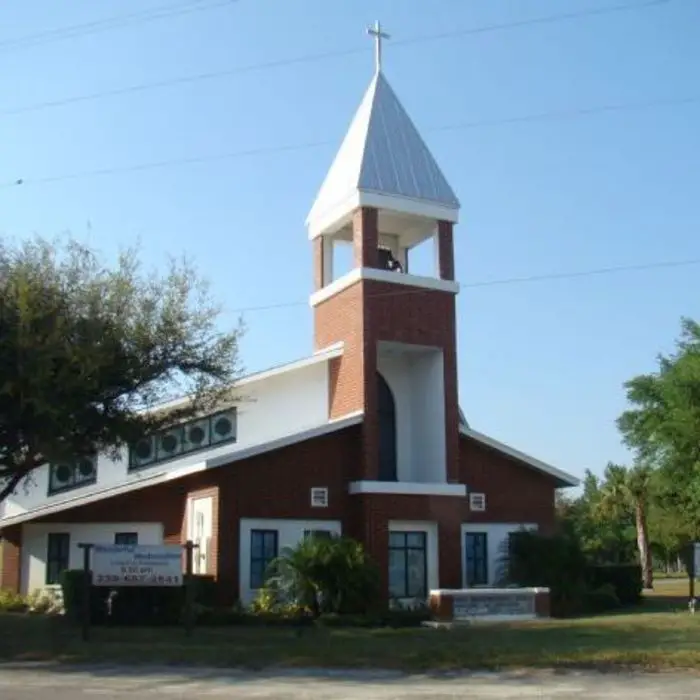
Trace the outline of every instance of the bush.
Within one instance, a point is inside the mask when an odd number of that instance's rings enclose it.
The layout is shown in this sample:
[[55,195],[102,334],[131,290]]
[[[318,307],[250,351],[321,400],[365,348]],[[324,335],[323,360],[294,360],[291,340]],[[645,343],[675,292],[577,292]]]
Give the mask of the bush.
[[593,589],[598,589],[603,586],[610,586],[614,591],[620,605],[635,605],[641,603],[643,588],[641,567],[637,564],[612,564],[610,565],[589,565],[586,569],[586,584]]
[[606,584],[595,589],[586,591],[583,596],[581,605],[582,611],[589,614],[606,612],[620,607],[620,601],[612,584]]
[[25,612],[29,609],[28,601],[21,595],[7,589],[0,589],[0,612]]
[[266,585],[259,594],[253,609],[259,612],[269,611],[280,612],[291,606],[311,613],[315,618],[324,613],[351,614],[363,614],[375,606],[379,599],[380,582],[379,571],[375,563],[369,559],[360,543],[348,537],[333,536],[329,539],[312,537],[305,538],[293,548],[287,548],[271,565]]
[[564,534],[545,536],[529,530],[510,534],[506,566],[508,582],[519,586],[530,587],[546,587],[550,589],[550,606],[552,617],[564,617],[574,615],[581,611],[584,596],[586,592],[586,583],[585,579],[586,563],[585,557],[577,541],[573,538]]
[[[182,623],[185,604],[185,587],[150,587],[142,586],[104,587],[90,586],[90,618],[92,624],[139,625],[173,625]],[[81,569],[64,571],[61,578],[64,606],[67,617],[76,622],[81,622],[83,618],[83,606],[85,586],[85,572]],[[215,605],[218,591],[214,577],[204,576],[194,576],[192,580],[194,605]]]

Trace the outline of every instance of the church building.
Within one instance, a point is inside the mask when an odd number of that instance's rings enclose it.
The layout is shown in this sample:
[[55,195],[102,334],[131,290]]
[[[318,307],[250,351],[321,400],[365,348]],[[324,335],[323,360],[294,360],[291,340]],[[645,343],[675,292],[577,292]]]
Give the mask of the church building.
[[[154,434],[124,450],[119,461],[105,455],[81,456],[66,464],[44,464],[0,506],[0,533],[3,537],[0,587],[24,593],[57,585],[62,570],[82,567],[80,543],[179,544],[191,539],[197,543],[194,571],[215,576],[224,599],[251,603],[263,582],[265,568],[272,558],[310,533],[343,533],[359,540],[380,566],[385,594],[400,601],[426,600],[431,589],[494,586],[502,575],[501,552],[509,533],[524,527],[547,531],[554,527],[556,490],[577,485],[577,478],[471,428],[459,407],[456,332],[456,296],[459,292],[453,244],[461,204],[380,68],[381,32],[377,26],[377,68],[307,218],[309,252],[313,257],[314,287],[309,300],[315,324],[312,355],[241,379],[236,386],[237,401],[215,414]],[[412,274],[412,251],[424,242],[432,242],[435,263],[433,275]],[[334,252],[340,245],[352,250],[351,270],[335,275]]]

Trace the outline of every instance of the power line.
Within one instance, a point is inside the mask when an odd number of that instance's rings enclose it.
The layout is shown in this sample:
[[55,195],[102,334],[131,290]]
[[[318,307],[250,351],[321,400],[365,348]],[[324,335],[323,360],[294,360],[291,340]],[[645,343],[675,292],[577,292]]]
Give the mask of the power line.
[[[682,260],[623,265],[589,269],[580,271],[573,271],[496,279],[471,282],[461,282],[459,286],[463,289],[500,286],[571,279],[649,270],[694,266],[700,264],[700,258]],[[226,310],[226,313],[237,314],[275,310],[309,305],[307,301],[293,301],[246,307]],[[406,296],[425,293],[426,289],[404,289],[378,294],[368,294],[367,298],[378,297],[384,298],[396,296]]]
[[[31,179],[21,178],[0,183],[0,190],[22,185],[35,185],[50,184],[65,181],[176,167],[281,153],[308,150],[313,148],[336,145],[335,139],[312,142],[274,146],[228,152],[153,161],[123,166],[116,166]],[[508,117],[456,123],[432,127],[424,131],[436,132],[530,123],[541,121],[565,120],[599,114],[629,111],[638,111],[654,108],[686,105],[700,103],[700,95],[675,98],[664,98],[635,102],[611,104],[538,113]]]
[[[132,94],[170,87],[229,77],[250,72],[267,70],[294,65],[318,62],[327,59],[367,53],[365,48],[347,49],[318,53],[225,69],[203,72],[155,81],[135,84],[128,86],[45,101],[28,105],[0,110],[0,116],[10,116],[45,110],[78,103]],[[672,0],[651,0],[642,3],[638,2],[568,13],[452,31],[392,41],[392,47],[399,48],[427,42],[449,39],[458,37],[560,22],[627,11],[647,9],[656,6],[668,4]],[[234,0],[217,1],[214,6],[228,3]]]
[[21,49],[62,40],[144,23],[212,9],[232,4],[238,0],[188,0],[184,2],[173,3],[144,10],[80,24],[56,28],[7,40],[0,41],[0,52],[7,53],[14,49]]

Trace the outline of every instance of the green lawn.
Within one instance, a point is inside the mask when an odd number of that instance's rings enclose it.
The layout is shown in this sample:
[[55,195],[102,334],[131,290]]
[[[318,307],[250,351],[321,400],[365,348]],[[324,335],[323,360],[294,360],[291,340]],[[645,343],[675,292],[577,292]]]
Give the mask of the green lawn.
[[300,632],[286,628],[236,627],[197,629],[189,640],[180,629],[121,629],[95,628],[89,644],[81,643],[78,629],[67,627],[62,619],[12,615],[0,615],[0,656],[6,659],[51,659],[68,662],[109,662],[189,664],[259,668],[267,666],[384,668],[410,670],[485,669],[523,667],[596,667],[602,669],[641,667],[648,669],[687,668],[700,669],[700,612],[693,617],[685,611],[685,591],[675,583],[658,587],[639,611],[573,620],[556,620],[506,625],[480,624],[455,630],[404,629],[400,630],[306,629]]

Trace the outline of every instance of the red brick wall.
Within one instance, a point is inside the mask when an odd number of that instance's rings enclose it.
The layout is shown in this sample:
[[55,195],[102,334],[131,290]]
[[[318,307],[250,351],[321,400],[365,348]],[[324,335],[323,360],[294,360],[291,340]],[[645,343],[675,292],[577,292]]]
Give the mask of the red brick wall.
[[[346,522],[348,510],[348,484],[360,458],[360,426],[355,426],[341,431],[253,457],[241,462],[195,474],[181,479],[48,516],[36,522],[84,523],[89,522],[158,522],[163,524],[165,542],[171,544],[185,543],[187,529],[187,501],[190,496],[214,495],[212,553],[212,572],[221,582],[225,600],[232,601],[238,596],[239,538],[239,518],[336,519]],[[3,549],[2,585],[19,590],[19,571],[18,548],[6,545]],[[327,487],[329,491],[329,507],[312,509],[310,502],[311,487]],[[20,528],[5,529],[3,536],[19,543]]]
[[376,479],[378,472],[378,438],[376,421],[368,419],[376,415],[377,405],[376,385],[377,343],[381,340],[438,347],[443,350],[446,428],[446,472],[449,483],[459,480],[458,392],[456,350],[455,297],[448,293],[389,283],[362,280],[318,305],[315,310],[315,348],[319,349],[340,341],[345,343],[343,356],[329,363],[329,411],[332,418],[363,409],[368,418],[363,426],[365,454],[363,479]]
[[537,523],[541,532],[549,532],[554,528],[555,516],[555,498],[556,484],[553,478],[533,469],[470,438],[462,435],[460,443],[460,478],[466,484],[471,492],[486,493],[486,512],[469,512],[467,504],[465,519],[474,522]]
[[410,520],[436,522],[438,526],[439,577],[441,587],[461,587],[461,524],[463,516],[464,497],[391,495],[377,494],[352,495],[351,509],[343,530],[363,542],[368,551],[379,565],[383,590],[388,592],[388,521],[393,520]]

